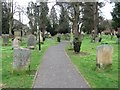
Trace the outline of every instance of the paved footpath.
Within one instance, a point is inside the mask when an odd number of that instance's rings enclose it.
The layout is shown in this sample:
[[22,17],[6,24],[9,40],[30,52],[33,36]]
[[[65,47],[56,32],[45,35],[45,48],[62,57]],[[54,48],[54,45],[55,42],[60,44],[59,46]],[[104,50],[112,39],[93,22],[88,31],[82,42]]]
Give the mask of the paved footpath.
[[38,71],[38,73],[34,83],[33,88],[89,88],[88,84],[87,83],[83,78],[76,70],[75,68],[70,61],[70,60],[67,55],[64,49],[65,49],[65,47],[67,43],[68,42],[63,41],[61,42],[57,45],[53,46],[50,47],[44,55],[43,60]]

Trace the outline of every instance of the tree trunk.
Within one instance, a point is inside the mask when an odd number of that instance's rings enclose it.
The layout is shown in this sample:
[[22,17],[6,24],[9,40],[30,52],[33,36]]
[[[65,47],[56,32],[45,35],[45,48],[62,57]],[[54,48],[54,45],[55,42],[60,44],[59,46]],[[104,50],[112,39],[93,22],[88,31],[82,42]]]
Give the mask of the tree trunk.
[[0,37],[2,34],[2,2],[0,0]]
[[82,40],[80,35],[81,35],[79,31],[79,17],[80,13],[79,10],[79,6],[77,2],[74,6],[74,14],[73,27],[72,26],[73,30],[74,40],[73,39],[74,51],[77,53],[81,52],[80,51],[82,41],[80,40]]
[[95,3],[94,6],[94,34],[92,39],[93,39],[94,42],[96,37],[97,37],[98,27],[98,7],[97,3],[99,2],[93,2]]

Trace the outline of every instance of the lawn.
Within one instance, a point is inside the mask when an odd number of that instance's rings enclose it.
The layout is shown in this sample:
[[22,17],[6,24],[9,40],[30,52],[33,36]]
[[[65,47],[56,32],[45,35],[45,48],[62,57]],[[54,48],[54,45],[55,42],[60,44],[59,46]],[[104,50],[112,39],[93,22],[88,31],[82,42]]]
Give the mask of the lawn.
[[[69,56],[71,60],[74,65],[84,77],[92,88],[118,88],[118,45],[116,43],[116,39],[115,37],[111,40],[110,36],[103,35],[102,38],[103,36],[102,42],[100,43],[91,43],[90,40],[90,36],[86,35],[84,38],[84,39],[82,43],[81,49],[81,53],[77,54],[74,53],[73,50],[70,50],[70,46],[68,45],[66,48],[67,53]],[[97,71],[96,68],[96,47],[104,43],[108,43],[108,45],[111,45],[114,49],[113,56],[113,60],[112,69],[103,70]]]
[[[38,46],[37,44],[37,49],[30,51],[32,52],[31,56],[30,71],[30,73],[28,70],[20,71],[22,72],[12,73],[13,69],[12,71],[13,55],[13,51],[11,46],[11,42],[9,45],[10,46],[0,46],[0,48],[2,48],[2,67],[0,68],[0,72],[2,69],[2,86],[5,88],[31,88],[33,83],[34,78],[36,71],[40,64],[42,60],[42,58],[45,52],[49,46],[57,44],[53,38],[53,40],[51,39],[48,40],[47,38],[45,42],[44,43],[44,44],[41,45],[41,51],[38,50]],[[23,40],[21,45],[23,46],[21,47],[26,47],[26,40],[27,39]]]

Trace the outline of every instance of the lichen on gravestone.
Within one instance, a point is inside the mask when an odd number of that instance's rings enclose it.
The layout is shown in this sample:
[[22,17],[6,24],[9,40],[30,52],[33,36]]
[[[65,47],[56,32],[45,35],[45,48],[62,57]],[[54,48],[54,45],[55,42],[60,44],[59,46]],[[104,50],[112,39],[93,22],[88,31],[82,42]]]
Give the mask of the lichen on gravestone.
[[25,48],[14,48],[14,52],[13,55],[14,53],[13,58],[13,69],[15,70],[19,70],[24,69],[29,66],[30,62],[31,52],[29,49]]
[[112,61],[113,51],[113,47],[109,45],[101,45],[97,47],[96,59],[96,63],[97,67],[102,68],[104,68],[108,66],[112,65]]

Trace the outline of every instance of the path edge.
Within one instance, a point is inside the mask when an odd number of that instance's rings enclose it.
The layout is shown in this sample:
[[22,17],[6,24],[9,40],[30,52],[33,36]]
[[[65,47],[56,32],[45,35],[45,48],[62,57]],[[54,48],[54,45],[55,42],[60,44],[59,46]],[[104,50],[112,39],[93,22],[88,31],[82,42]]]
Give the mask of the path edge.
[[79,73],[79,76],[80,74],[89,87],[90,89],[91,87],[90,85],[85,78],[80,72],[76,66],[76,65],[73,64],[70,58],[65,49],[64,50],[64,51],[70,62],[78,73]]
[[[41,64],[40,64],[39,64],[37,68],[37,70],[34,77],[32,85],[32,88],[34,88],[35,81],[37,77],[39,69],[40,69]],[[44,53],[45,54],[49,48],[49,46]],[[42,60],[43,59],[44,55],[43,54]],[[40,62],[42,63],[43,61],[43,60]],[[41,52],[41,51],[40,50],[40,52]]]
[[[32,89],[35,83],[36,78],[38,74],[38,71],[40,67],[40,63],[37,68],[37,70],[34,77],[32,85]],[[41,51],[40,50],[40,52],[41,52]],[[41,61],[41,63],[42,63],[42,62]]]

